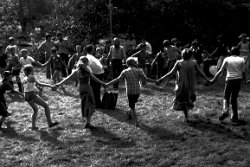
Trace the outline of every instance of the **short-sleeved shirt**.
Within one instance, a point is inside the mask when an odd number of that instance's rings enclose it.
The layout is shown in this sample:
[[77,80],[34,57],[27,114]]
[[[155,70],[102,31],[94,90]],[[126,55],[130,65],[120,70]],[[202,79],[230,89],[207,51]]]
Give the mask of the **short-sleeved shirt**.
[[7,54],[3,53],[4,54],[0,55],[0,68],[5,68],[7,65],[7,58],[8,60]]
[[244,58],[237,56],[230,56],[226,58],[225,57],[223,64],[226,64],[227,68],[227,71],[226,80],[241,79],[243,78],[243,75],[242,74],[245,68],[245,63]]
[[20,62],[23,67],[26,65],[33,65],[31,64],[35,62],[35,61],[31,56],[27,56],[27,57],[25,60],[24,57],[22,57],[20,58]]
[[86,57],[88,58],[89,62],[89,66],[93,73],[93,74],[97,75],[102,74],[104,73],[104,69],[102,64],[101,64],[100,60],[96,58],[92,55],[91,54],[87,54]]
[[142,70],[142,69],[134,67],[130,67],[124,70],[123,70],[119,77],[119,79],[125,79],[126,91],[127,95],[136,95],[140,94],[140,85],[139,81],[143,78],[147,78]]

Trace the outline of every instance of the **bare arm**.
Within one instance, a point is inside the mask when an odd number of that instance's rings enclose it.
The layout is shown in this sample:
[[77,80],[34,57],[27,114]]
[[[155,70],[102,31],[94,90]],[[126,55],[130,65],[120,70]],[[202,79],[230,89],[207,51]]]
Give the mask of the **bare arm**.
[[77,75],[78,70],[77,69],[73,71],[72,72],[67,78],[66,78],[60,82],[55,85],[58,86],[59,86],[63,84],[74,77],[75,77],[76,73]]
[[224,60],[222,65],[220,69],[216,74],[212,80],[209,81],[212,83],[216,82],[219,77],[220,77],[224,70],[224,68],[225,70],[227,66],[227,62]]
[[170,76],[177,72],[178,64],[178,63],[177,61],[171,71],[166,74],[157,81],[160,82],[164,80]]
[[105,83],[100,80],[96,77],[94,76],[92,72],[90,72],[90,77],[97,82],[103,85],[105,85]]
[[200,69],[197,63],[195,65],[195,69],[208,83],[209,81],[209,80],[202,70]]

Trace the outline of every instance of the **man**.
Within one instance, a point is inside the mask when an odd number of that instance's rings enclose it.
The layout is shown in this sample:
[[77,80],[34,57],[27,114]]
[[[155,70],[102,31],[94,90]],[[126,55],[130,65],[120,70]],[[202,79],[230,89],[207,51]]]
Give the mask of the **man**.
[[237,47],[232,47],[229,57],[225,58],[220,69],[215,76],[211,81],[211,83],[213,83],[221,76],[222,72],[226,69],[227,71],[225,87],[223,105],[223,112],[219,118],[220,121],[224,120],[225,118],[229,116],[229,104],[231,101],[232,108],[233,114],[232,112],[231,121],[234,122],[238,122],[238,103],[237,101],[238,95],[240,91],[242,81],[244,78],[245,67],[245,63],[244,58],[240,57],[239,55],[239,51]]
[[[40,44],[38,48],[38,51],[41,53],[45,54],[45,62],[46,62],[50,59],[51,55],[51,50],[54,46],[55,48],[55,45],[53,41],[51,39],[51,35],[48,33],[46,33],[45,37],[45,41]],[[50,79],[53,73],[53,67],[51,67],[51,63],[48,63],[46,67],[46,78],[49,79]]]
[[[94,50],[94,46],[92,45],[87,45],[85,49],[86,49],[86,53],[87,53],[86,57],[87,57],[89,61],[89,65],[93,73],[99,80],[103,80],[104,74],[104,70],[103,66],[99,60],[93,56]],[[102,108],[100,94],[101,88],[101,84],[92,79],[90,79],[90,84],[92,87],[95,100],[96,108]]]
[[[68,64],[70,55],[72,49],[70,44],[69,41],[63,38],[63,34],[60,32],[58,32],[57,35],[58,41],[56,42],[56,46],[58,50],[58,53],[62,59],[65,64]],[[67,76],[67,72],[65,68],[65,66],[62,70],[62,74],[64,78],[65,77]]]
[[[126,54],[124,49],[123,46],[120,45],[120,41],[119,38],[115,37],[114,40],[114,45],[111,46],[108,54],[108,58],[111,63],[113,76],[113,79],[118,77],[121,73],[123,69],[123,61],[125,64],[126,60]],[[119,83],[117,83],[113,85],[113,88],[119,89],[118,88]]]

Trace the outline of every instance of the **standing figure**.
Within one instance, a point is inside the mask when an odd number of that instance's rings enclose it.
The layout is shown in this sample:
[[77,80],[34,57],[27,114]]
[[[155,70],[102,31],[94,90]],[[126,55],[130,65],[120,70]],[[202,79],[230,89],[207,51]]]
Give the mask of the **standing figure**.
[[238,95],[240,91],[242,81],[244,78],[245,67],[245,63],[244,58],[240,57],[239,55],[239,51],[237,47],[232,47],[229,57],[225,58],[220,69],[216,74],[214,78],[210,82],[213,83],[221,76],[222,72],[226,69],[227,72],[224,92],[223,109],[223,113],[220,115],[219,120],[221,121],[225,119],[225,118],[229,116],[229,107],[231,101],[232,109],[231,122],[238,122],[238,100],[237,102]]
[[2,44],[0,44],[0,74],[3,79],[3,72],[6,70],[8,57],[7,54],[4,53],[4,48]]
[[194,107],[194,101],[196,101],[195,83],[195,79],[196,71],[207,81],[209,82],[208,78],[205,75],[199,67],[196,61],[191,59],[192,55],[192,51],[189,49],[184,49],[182,55],[182,59],[177,61],[171,71],[159,79],[158,82],[162,82],[164,80],[177,72],[177,81],[175,89],[176,96],[174,100],[173,109],[179,111],[183,111],[185,117],[184,121],[189,123],[189,120],[188,111]]
[[[126,59],[126,54],[124,49],[123,46],[120,45],[120,41],[119,38],[115,37],[114,40],[114,45],[111,46],[110,49],[108,56],[109,62],[111,62],[113,78],[117,78],[119,76],[123,69],[123,60],[125,63]],[[114,85],[112,86],[117,89],[119,84],[118,83]]]
[[[51,39],[51,35],[48,33],[46,33],[45,37],[45,41],[44,41],[39,45],[38,50],[40,53],[45,55],[45,62],[46,62],[50,59],[51,55],[51,50],[54,46],[55,48],[55,45],[53,41]],[[46,77],[47,79],[51,79],[52,73],[53,75],[53,70],[50,63],[48,63],[46,67]]]

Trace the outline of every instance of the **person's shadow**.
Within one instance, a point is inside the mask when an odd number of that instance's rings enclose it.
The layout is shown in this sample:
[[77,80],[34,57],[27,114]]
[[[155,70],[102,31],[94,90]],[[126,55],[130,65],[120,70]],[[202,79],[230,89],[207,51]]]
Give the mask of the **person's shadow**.
[[38,130],[38,132],[40,135],[40,139],[44,141],[46,141],[54,145],[60,145],[65,144],[62,141],[58,140],[58,137],[61,135],[59,131],[60,129],[58,131],[58,127],[57,129],[52,129],[48,131],[46,130]]
[[98,138],[96,141],[97,142],[101,144],[107,145],[118,148],[127,148],[132,147],[136,145],[136,142],[130,138],[122,138],[117,135],[106,130],[105,128],[101,127],[96,127],[94,128],[96,129],[91,131],[91,135],[92,135]]

